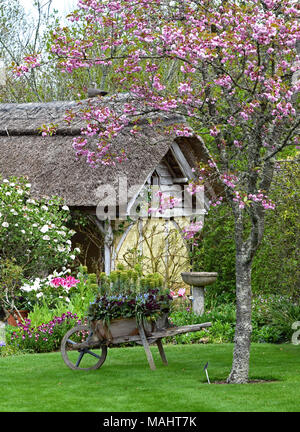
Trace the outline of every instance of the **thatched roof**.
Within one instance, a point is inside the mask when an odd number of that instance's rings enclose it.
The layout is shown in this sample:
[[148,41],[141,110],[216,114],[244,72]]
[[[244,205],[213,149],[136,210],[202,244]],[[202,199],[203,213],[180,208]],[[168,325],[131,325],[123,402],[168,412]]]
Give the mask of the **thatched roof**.
[[[138,184],[142,185],[165,155],[173,142],[173,138],[154,128],[147,122],[143,123],[140,134],[135,137],[129,132],[130,127],[124,129],[115,142],[115,146],[125,149],[128,160],[115,167],[100,165],[94,168],[90,167],[84,159],[77,160],[72,145],[72,136],[79,135],[82,124],[74,122],[71,127],[67,127],[63,119],[66,109],[76,109],[77,102],[53,102],[49,103],[0,104],[0,175],[5,178],[12,176],[26,176],[32,185],[32,195],[37,198],[55,195],[62,197],[69,206],[76,206],[95,207],[98,203],[97,192],[98,188],[106,184],[112,184],[117,191],[117,177],[126,176],[128,180],[128,187]],[[190,138],[175,138],[190,164],[194,165],[197,159],[207,160],[206,150],[202,142],[195,137]],[[60,124],[56,134],[51,137],[42,137],[37,130],[41,124],[56,123]],[[160,114],[163,124],[171,124],[184,119]],[[122,103],[122,98],[113,103]]]

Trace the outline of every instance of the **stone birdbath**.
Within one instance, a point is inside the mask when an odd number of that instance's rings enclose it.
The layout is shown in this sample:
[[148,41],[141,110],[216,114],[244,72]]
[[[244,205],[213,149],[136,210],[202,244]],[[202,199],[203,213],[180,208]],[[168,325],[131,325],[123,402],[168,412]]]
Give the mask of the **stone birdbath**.
[[205,286],[212,284],[216,281],[218,274],[217,272],[182,272],[181,276],[184,282],[192,287],[193,303],[193,312],[198,315],[202,315],[204,312],[204,290]]

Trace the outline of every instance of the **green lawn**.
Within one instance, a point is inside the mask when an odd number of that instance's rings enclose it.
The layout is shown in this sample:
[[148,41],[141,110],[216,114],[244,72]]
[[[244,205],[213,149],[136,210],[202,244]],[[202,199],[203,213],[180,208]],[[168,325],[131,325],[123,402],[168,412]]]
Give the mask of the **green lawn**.
[[211,381],[225,379],[230,371],[233,344],[222,344],[218,345],[166,345],[165,350],[170,366],[163,366],[156,347],[151,347],[158,370],[152,372],[148,366],[143,347],[109,349],[106,361],[102,367],[95,371],[73,371],[66,367],[61,358],[60,353],[32,354],[0,358],[0,412],[76,412],[192,412],[215,411],[300,411],[300,346],[287,345],[253,344],[251,355],[251,367],[250,378],[272,380],[276,381],[262,384],[230,385],[215,384],[207,385],[203,365],[209,360],[209,374]]

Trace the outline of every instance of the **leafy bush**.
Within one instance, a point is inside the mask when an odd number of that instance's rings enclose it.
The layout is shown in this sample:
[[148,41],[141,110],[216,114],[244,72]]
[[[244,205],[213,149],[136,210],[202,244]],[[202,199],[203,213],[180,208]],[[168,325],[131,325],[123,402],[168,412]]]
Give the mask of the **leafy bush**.
[[[252,342],[273,343],[290,342],[293,331],[292,326],[293,322],[300,321],[300,305],[292,301],[290,297],[275,295],[267,295],[253,298],[252,313]],[[201,323],[211,321],[213,326],[201,331],[184,335],[179,335],[172,338],[168,338],[167,341],[173,343],[217,343],[234,342],[234,338],[236,317],[235,305],[228,303],[229,304],[218,305],[213,307],[201,316],[195,314],[186,310],[177,310],[172,313],[170,319],[173,325],[179,326]]]
[[272,198],[276,205],[275,210],[267,213],[266,218],[264,239],[253,262],[252,279],[253,292],[256,294],[262,293],[267,294],[278,294],[292,296],[294,300],[300,299],[299,283],[300,277],[299,255],[300,243],[300,221],[299,217],[300,197],[300,165],[297,160],[289,160],[280,162],[274,179],[272,191]]
[[279,330],[273,326],[265,325],[259,328],[256,324],[254,321],[251,339],[252,342],[269,343],[274,343],[283,342],[282,334],[280,330]]
[[19,288],[23,275],[23,271],[21,267],[15,264],[14,260],[7,259],[3,260],[0,259],[0,304],[1,316],[3,320],[8,314],[8,310],[12,311],[12,313],[17,312],[18,309],[20,309],[20,303]]
[[195,324],[199,324],[205,322],[212,322],[212,326],[201,331],[197,332],[174,336],[166,339],[168,342],[175,343],[212,343],[233,342],[235,326],[235,307],[231,304],[223,304],[225,305],[220,305],[208,311],[204,314],[200,316],[186,310],[176,311],[173,312],[170,317],[170,321],[173,325],[180,326]]
[[[252,290],[255,295],[277,294],[288,295],[299,300],[299,289],[300,269],[299,265],[300,231],[299,211],[300,203],[299,186],[300,180],[300,166],[294,159],[280,163],[275,175],[270,197],[276,204],[275,210],[266,213],[264,237],[254,259],[252,269]],[[201,234],[201,240],[198,247],[194,247],[191,257],[193,261],[193,270],[198,271],[215,271],[219,273],[217,281],[206,290],[206,298],[208,302],[212,301],[217,304],[235,301],[235,257],[234,224],[233,219],[229,205],[223,204],[220,206],[212,207],[206,217],[204,227]]]
[[254,299],[252,309],[253,320],[257,325],[257,327],[263,329],[265,326],[264,334],[270,333],[269,341],[277,342],[280,341],[290,341],[293,333],[292,326],[293,323],[300,320],[300,304],[291,297],[279,295],[270,295],[266,296],[259,296]]
[[235,301],[235,247],[233,234],[234,228],[234,222],[228,206],[223,205],[211,209],[206,217],[204,227],[201,233],[201,241],[199,241],[199,246],[194,247],[191,256],[193,264],[193,270],[197,271],[218,272],[218,277],[215,283],[206,289],[206,300],[220,303]]
[[69,210],[58,197],[46,198],[38,201],[31,198],[31,186],[25,178],[21,178],[11,177],[9,180],[0,178],[0,261],[6,259],[15,259],[16,264],[22,268],[25,276],[35,277],[52,270],[57,267],[59,268],[75,259],[76,252],[71,252],[71,237],[75,233],[66,226],[70,218]]
[[5,342],[1,341],[0,342],[0,357],[6,357],[16,355],[23,354],[27,351],[22,351],[20,348],[10,344],[6,344]]

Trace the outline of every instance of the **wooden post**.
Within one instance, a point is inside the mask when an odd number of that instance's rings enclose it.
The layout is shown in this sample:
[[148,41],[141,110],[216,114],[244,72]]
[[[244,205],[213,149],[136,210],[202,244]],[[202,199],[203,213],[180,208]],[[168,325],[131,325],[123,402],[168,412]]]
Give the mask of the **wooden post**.
[[142,218],[139,218],[138,221],[138,226],[139,238],[138,242],[139,248],[139,253],[141,257],[143,254],[143,222]]
[[167,219],[165,219],[165,287],[168,288],[169,288],[169,220]]
[[137,325],[139,330],[140,337],[144,347],[148,362],[151,369],[151,370],[155,370],[156,368],[151,351],[144,331],[143,324],[138,322],[137,321]]
[[164,365],[168,365],[168,363],[164,350],[161,339],[160,337],[159,339],[157,339],[156,343],[158,347],[161,358]]
[[111,262],[112,254],[113,236],[113,232],[111,222],[110,220],[106,220],[104,224],[105,233],[104,236],[104,261],[105,271],[106,275],[109,275],[111,271]]

